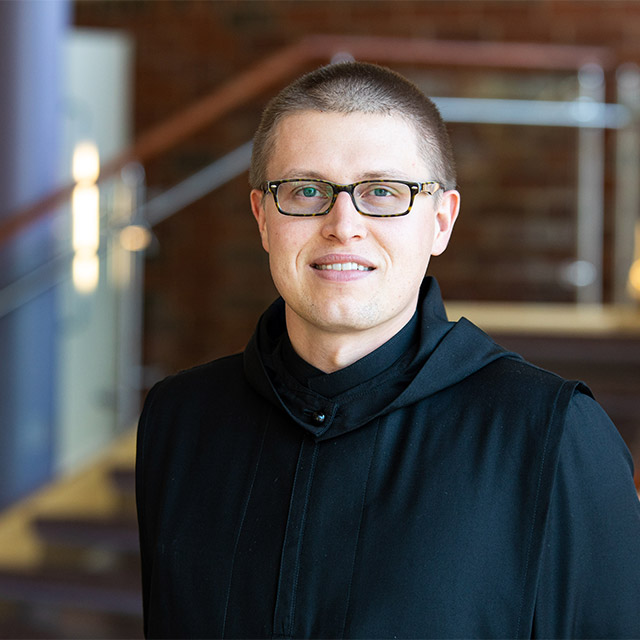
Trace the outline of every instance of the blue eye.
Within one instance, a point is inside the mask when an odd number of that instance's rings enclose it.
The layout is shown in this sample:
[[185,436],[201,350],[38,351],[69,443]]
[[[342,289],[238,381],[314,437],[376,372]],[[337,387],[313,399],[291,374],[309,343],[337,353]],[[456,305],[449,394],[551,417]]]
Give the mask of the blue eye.
[[307,186],[302,189],[301,192],[303,196],[309,198],[313,197],[317,197],[319,194],[319,192],[317,188],[312,186]]
[[377,183],[371,184],[364,185],[362,192],[362,197],[367,198],[383,199],[392,198],[397,198],[406,195],[400,191],[399,185],[395,185],[388,183]]

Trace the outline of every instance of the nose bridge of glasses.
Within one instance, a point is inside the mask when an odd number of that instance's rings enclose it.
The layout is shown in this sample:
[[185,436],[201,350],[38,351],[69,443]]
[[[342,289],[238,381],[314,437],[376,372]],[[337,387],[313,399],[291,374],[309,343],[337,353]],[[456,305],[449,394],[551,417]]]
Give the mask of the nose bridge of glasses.
[[339,195],[344,192],[346,194],[343,199],[348,199],[356,212],[360,214],[360,210],[356,201],[354,190],[357,184],[332,184],[333,194],[332,201],[329,209],[334,209],[338,204]]

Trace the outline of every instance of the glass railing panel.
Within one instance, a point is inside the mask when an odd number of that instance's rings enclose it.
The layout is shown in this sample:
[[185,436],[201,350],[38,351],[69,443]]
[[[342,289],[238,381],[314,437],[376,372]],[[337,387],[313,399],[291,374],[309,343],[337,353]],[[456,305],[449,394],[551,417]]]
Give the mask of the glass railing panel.
[[78,232],[83,217],[92,220],[96,214],[90,208],[96,204],[90,198],[70,203],[67,212],[67,226],[76,230],[76,244],[73,234],[64,242],[62,252],[68,256],[66,269],[61,271],[57,287],[58,312],[57,317],[58,338],[57,377],[58,382],[57,423],[57,466],[59,470],[72,468],[98,451],[124,429],[134,424],[139,408],[140,384],[140,345],[142,274],[142,255],[148,232],[141,226],[131,226],[138,213],[144,186],[144,173],[140,167],[130,166],[115,178],[99,183],[99,219],[98,242],[82,247],[77,238],[91,235],[92,229]]

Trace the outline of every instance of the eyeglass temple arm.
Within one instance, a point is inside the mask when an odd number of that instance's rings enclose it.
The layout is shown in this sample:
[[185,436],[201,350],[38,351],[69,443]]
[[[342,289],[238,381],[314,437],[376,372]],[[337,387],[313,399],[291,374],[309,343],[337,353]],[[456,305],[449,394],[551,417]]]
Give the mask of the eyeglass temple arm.
[[419,192],[420,193],[424,192],[431,196],[435,194],[439,190],[445,188],[439,182],[433,181],[428,182],[420,183],[419,184],[420,187]]

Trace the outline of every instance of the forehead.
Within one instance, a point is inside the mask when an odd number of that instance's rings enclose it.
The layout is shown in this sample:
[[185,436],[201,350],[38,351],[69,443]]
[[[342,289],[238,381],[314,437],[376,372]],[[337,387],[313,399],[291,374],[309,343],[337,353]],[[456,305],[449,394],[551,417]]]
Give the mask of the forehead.
[[285,116],[277,125],[267,169],[269,179],[280,179],[294,177],[321,177],[338,182],[352,182],[374,176],[398,177],[414,180],[427,179],[429,168],[420,154],[417,134],[413,125],[400,115],[375,113],[345,113],[304,111]]

